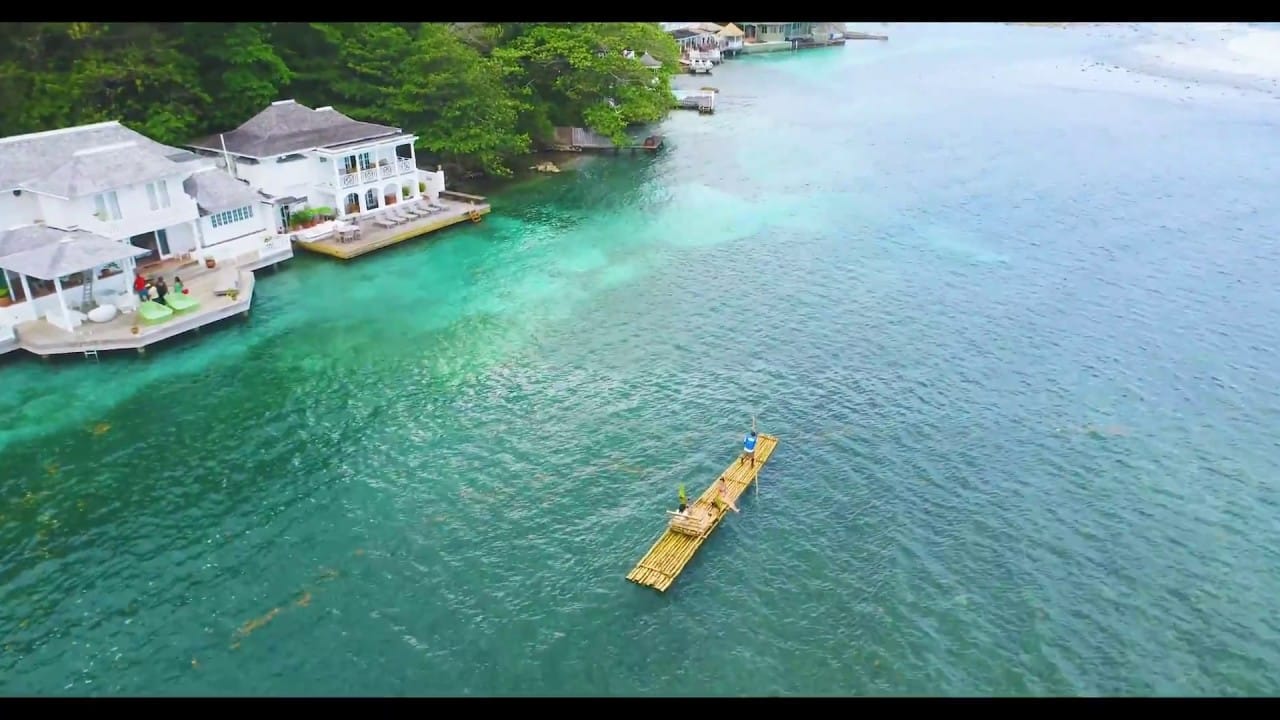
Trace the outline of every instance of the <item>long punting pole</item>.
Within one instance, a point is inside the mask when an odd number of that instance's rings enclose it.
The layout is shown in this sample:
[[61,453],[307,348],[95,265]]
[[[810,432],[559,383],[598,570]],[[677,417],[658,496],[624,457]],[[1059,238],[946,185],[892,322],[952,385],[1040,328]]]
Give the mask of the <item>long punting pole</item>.
[[[757,470],[756,486],[757,492],[757,501],[759,501],[760,486],[760,482],[758,474],[759,471]],[[756,430],[756,418],[753,413],[752,422],[752,431],[755,432]]]

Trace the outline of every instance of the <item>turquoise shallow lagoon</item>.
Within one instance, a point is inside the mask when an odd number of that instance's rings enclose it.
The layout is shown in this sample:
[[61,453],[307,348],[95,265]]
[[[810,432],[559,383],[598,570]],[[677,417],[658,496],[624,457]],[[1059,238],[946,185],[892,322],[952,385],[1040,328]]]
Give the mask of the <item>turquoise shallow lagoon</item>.
[[[1277,97],[1260,89],[1124,69],[1143,28],[1075,29],[895,25],[889,42],[744,59],[720,68],[710,82],[724,93],[717,115],[676,114],[661,127],[670,147],[658,156],[605,158],[501,191],[487,221],[344,265],[305,256],[260,281],[252,319],[148,354],[49,364],[9,356],[0,369],[0,694],[696,695],[791,694],[1280,694],[1278,473],[1280,211]],[[665,596],[624,581],[659,532],[679,482],[700,489],[729,461],[751,416],[782,441],[762,480]]]

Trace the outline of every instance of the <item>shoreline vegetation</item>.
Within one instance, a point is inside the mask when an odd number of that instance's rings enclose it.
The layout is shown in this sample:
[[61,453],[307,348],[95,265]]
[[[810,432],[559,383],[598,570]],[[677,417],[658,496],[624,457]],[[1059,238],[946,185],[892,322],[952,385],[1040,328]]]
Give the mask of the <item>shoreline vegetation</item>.
[[[0,31],[0,93],[24,101],[0,106],[0,137],[116,119],[161,143],[180,146],[197,137],[239,126],[275,100],[292,98],[311,107],[331,106],[356,119],[399,127],[419,135],[417,149],[421,165],[442,165],[462,185],[485,185],[523,173],[558,125],[587,127],[621,144],[632,127],[661,121],[674,106],[670,80],[678,64],[679,45],[655,23],[90,23],[27,22],[6,24]],[[650,68],[622,54],[625,49],[661,60],[662,68]]]

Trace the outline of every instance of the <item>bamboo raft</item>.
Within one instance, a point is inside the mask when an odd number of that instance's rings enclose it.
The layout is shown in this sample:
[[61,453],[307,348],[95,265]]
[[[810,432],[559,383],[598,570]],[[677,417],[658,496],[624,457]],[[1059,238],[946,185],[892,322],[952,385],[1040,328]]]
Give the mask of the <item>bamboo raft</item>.
[[[643,558],[627,576],[630,581],[665,592],[691,560],[696,552],[730,510],[727,504],[718,503],[718,476],[699,498],[689,504],[686,515],[668,511],[670,518],[668,527]],[[728,499],[736,505],[739,499],[756,479],[778,443],[777,437],[760,433],[755,454],[756,458],[754,466],[736,457],[722,475],[726,479]]]

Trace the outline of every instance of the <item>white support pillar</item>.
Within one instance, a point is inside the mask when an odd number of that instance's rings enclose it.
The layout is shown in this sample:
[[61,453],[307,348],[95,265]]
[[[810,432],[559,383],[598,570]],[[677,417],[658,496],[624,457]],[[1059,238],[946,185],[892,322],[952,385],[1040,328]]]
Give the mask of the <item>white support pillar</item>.
[[70,332],[73,328],[70,315],[63,294],[63,290],[60,278],[56,277],[54,279],[55,290],[65,324],[65,328]]
[[27,276],[20,273],[19,276],[21,285],[24,291],[24,295],[27,301],[32,303],[32,311],[35,312],[35,299],[32,294]]
[[4,272],[6,288],[8,292],[8,296],[11,302],[14,301],[15,295],[13,287],[11,281],[9,277],[9,271],[5,270],[0,270],[0,272]]
[[[199,219],[197,219],[192,221],[192,232],[197,246],[197,250],[204,250],[206,246],[205,245],[202,227]],[[130,258],[129,260],[130,264],[136,267],[136,258]]]
[[338,205],[335,210],[338,217],[342,217],[346,215],[346,198],[350,191],[342,186],[341,173],[343,165],[343,158],[331,158],[331,163],[333,166],[335,195]]
[[414,143],[410,141],[410,156],[412,168],[411,183],[412,191],[412,195],[416,200],[424,195],[420,190],[420,180],[416,158],[416,148]]

